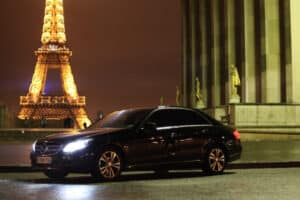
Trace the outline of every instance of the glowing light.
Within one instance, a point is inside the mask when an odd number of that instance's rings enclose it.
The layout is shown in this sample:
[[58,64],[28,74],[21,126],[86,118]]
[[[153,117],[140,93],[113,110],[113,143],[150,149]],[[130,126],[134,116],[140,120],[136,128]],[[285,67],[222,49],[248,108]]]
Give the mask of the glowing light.
[[91,124],[91,120],[86,116],[84,117],[78,118],[76,119],[78,124],[80,125],[78,126],[82,129],[84,129],[90,126]]
[[82,140],[78,140],[70,143],[65,146],[63,150],[64,153],[72,153],[76,151],[81,150],[87,147],[89,142],[92,140],[90,139],[84,139]]
[[78,97],[78,93],[77,88],[75,83],[74,78],[72,74],[71,68],[69,64],[67,64],[62,66],[62,76],[64,91],[68,94],[66,95],[72,99],[70,100],[76,100]]
[[[24,120],[29,119],[39,120],[43,118],[47,120],[65,120],[66,118],[70,118],[74,119],[76,128],[84,128],[90,126],[91,122],[87,115],[85,108],[86,105],[85,96],[79,96],[70,65],[69,58],[73,53],[65,46],[66,40],[64,17],[63,0],[46,0],[45,12],[41,40],[43,46],[36,51],[37,61],[31,84],[28,92],[26,96],[21,96],[20,99],[21,110],[17,118]],[[46,94],[45,86],[47,75],[47,71],[50,69],[61,69],[61,77],[63,88],[65,95],[63,96],[45,96]]]
[[37,102],[38,100],[38,98],[42,92],[44,85],[45,75],[46,71],[46,67],[43,65],[41,65],[37,64],[35,68],[34,74],[32,80],[29,90],[29,94],[27,95],[31,97],[33,102]]
[[36,145],[37,141],[35,141],[32,145],[32,150],[34,153],[36,149]]
[[68,200],[72,200],[91,199],[95,199],[95,198],[99,192],[100,194],[103,189],[103,187],[99,186],[100,187],[90,186],[92,185],[86,186],[82,185],[78,186],[65,186],[59,185],[58,188],[55,188],[55,191],[58,191],[58,195],[63,199]]
[[65,44],[66,42],[65,26],[64,21],[64,16],[63,1],[61,0],[46,0],[46,3],[44,21],[43,30],[41,40],[42,44],[57,43],[61,44]]
[[236,130],[233,132],[233,134],[236,140],[240,140],[241,137],[239,132]]

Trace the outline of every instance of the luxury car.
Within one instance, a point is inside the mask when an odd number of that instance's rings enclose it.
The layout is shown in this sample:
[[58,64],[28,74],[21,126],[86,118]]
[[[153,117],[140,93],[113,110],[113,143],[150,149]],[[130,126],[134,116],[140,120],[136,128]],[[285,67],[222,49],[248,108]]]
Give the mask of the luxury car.
[[199,110],[179,107],[169,107],[164,106],[155,108],[144,108],[130,109],[113,112],[97,122],[90,127],[77,133],[64,133],[51,135],[40,139],[34,142],[32,151],[30,156],[33,167],[40,168],[50,178],[64,178],[69,172],[82,173],[90,173],[94,177],[109,180],[113,180],[119,177],[122,171],[145,169],[153,170],[159,173],[166,173],[169,169],[202,168],[206,174],[219,174],[223,173],[227,163],[236,160],[240,158],[242,149],[240,141],[240,135],[238,131],[228,126],[226,126]]

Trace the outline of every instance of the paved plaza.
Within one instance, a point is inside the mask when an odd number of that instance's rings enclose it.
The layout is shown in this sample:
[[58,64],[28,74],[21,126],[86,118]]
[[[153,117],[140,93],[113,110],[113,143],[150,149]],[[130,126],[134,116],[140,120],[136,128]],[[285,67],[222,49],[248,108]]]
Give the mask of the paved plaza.
[[58,200],[97,199],[106,200],[117,199],[121,200],[144,199],[160,199],[164,200],[173,199],[193,199],[198,200],[205,199],[232,200],[236,199],[241,200],[255,199],[274,200],[294,200],[299,198],[300,194],[299,188],[300,182],[300,168],[290,168],[286,169],[268,169],[228,170],[224,175],[216,176],[204,176],[201,171],[179,171],[173,172],[164,177],[159,177],[151,172],[138,174],[136,173],[128,173],[123,176],[120,181],[114,182],[108,182],[94,181],[87,175],[72,175],[63,181],[55,181],[47,179],[42,173],[0,173],[0,197],[7,200],[14,199],[21,199],[25,200],[38,199]]

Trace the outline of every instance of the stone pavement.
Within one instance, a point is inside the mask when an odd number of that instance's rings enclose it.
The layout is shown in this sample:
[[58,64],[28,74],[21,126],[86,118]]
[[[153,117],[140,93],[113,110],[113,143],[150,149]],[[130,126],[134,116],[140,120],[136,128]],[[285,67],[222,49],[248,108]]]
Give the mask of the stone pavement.
[[37,199],[56,200],[80,200],[84,199],[91,200],[132,200],[136,199],[149,200],[230,200],[295,200],[299,199],[300,193],[299,187],[300,183],[300,168],[296,168],[280,169],[241,169],[227,170],[222,176],[207,176],[200,171],[202,170],[174,171],[163,176],[155,174],[151,172],[131,172],[123,173],[119,180],[112,182],[107,182],[90,178],[88,174],[70,174],[65,180],[55,180],[46,178],[42,173],[0,173],[0,198],[4,200],[33,200]]
[[4,143],[0,144],[0,166],[30,166],[30,162],[29,155],[31,151],[32,147],[32,144],[28,143],[22,144],[15,144],[9,143],[7,144]]

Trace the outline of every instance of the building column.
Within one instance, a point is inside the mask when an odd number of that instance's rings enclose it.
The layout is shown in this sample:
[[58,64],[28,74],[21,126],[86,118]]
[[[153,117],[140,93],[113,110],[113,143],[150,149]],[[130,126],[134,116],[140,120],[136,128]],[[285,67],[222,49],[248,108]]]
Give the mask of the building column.
[[208,47],[207,40],[208,40],[207,35],[207,26],[208,28],[207,21],[207,7],[206,0],[199,0],[199,17],[200,23],[199,21],[200,27],[200,32],[199,30],[200,36],[199,40],[200,50],[200,77],[199,77],[201,85],[201,89],[205,106],[207,107],[208,98],[207,97],[207,77],[208,59],[208,55],[207,51]]
[[189,49],[190,40],[189,35],[189,0],[181,0],[182,6],[182,105],[184,106],[188,106],[188,102],[189,96],[188,98],[189,92],[188,86],[189,76],[189,54],[190,56]]
[[225,104],[228,104],[230,100],[231,89],[231,85],[229,77],[230,76],[229,71],[231,65],[235,65],[236,67],[236,34],[235,5],[235,0],[227,0],[225,6],[225,41],[226,39],[225,46],[225,55],[226,59],[225,74],[222,76],[226,76],[225,83]]
[[262,71],[261,76],[262,74],[262,103],[281,103],[281,81],[280,68],[281,70],[280,59],[281,55],[280,54],[280,34],[279,11],[279,0],[262,0],[260,5],[264,15],[263,20],[261,26],[261,41],[264,48],[262,48],[262,59],[264,59],[261,67]]
[[300,74],[300,46],[299,48],[300,40],[300,24],[299,26],[300,12],[299,10],[300,6],[300,1],[298,0],[290,0],[290,19],[291,41],[291,63],[287,63],[287,102],[292,103],[300,103],[300,90],[299,92],[300,80],[299,76]]
[[211,107],[215,107],[220,105],[220,98],[221,100],[220,93],[220,36],[219,9],[219,0],[210,0],[210,9],[209,11],[211,15],[211,26],[210,24],[211,33],[210,52],[211,50],[210,57],[210,61],[211,75],[210,73],[211,79],[211,103],[212,103]]
[[243,87],[242,92],[243,90],[242,98],[243,96],[244,103],[255,103],[256,101],[256,86],[255,53],[255,25],[254,0],[244,0],[243,2],[244,18],[244,29],[243,33],[244,43],[243,42],[244,50],[244,61],[242,65],[243,72],[242,79],[242,83],[241,87]]
[[199,54],[200,56],[199,49],[199,0],[190,0],[189,10],[190,10],[189,16],[190,20],[190,38],[191,58],[191,74],[189,82],[190,82],[190,95],[189,93],[190,102],[189,102],[191,107],[195,107],[196,105],[196,77],[198,73],[196,72],[199,71],[199,63],[200,59]]

